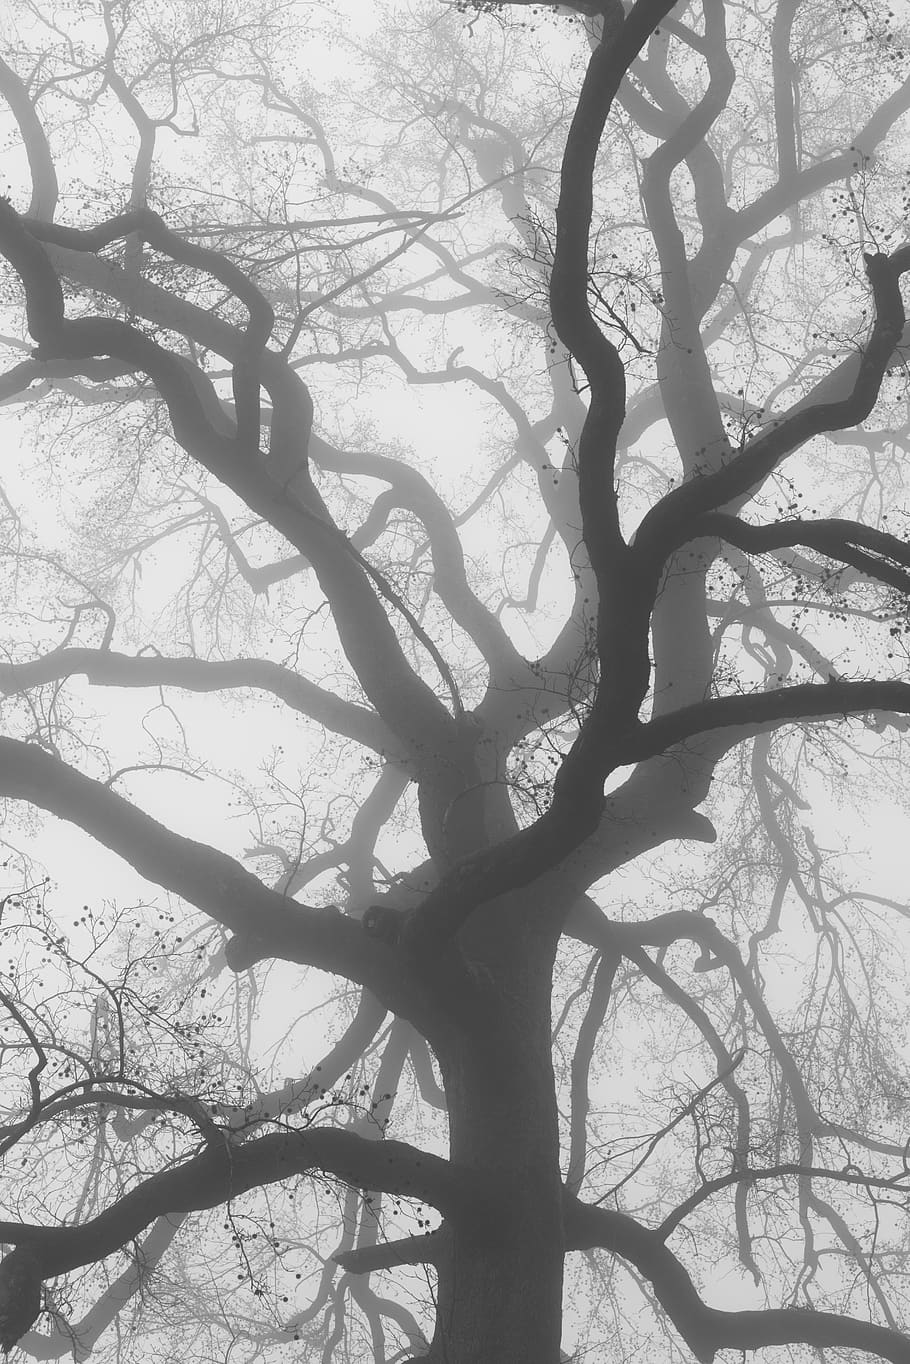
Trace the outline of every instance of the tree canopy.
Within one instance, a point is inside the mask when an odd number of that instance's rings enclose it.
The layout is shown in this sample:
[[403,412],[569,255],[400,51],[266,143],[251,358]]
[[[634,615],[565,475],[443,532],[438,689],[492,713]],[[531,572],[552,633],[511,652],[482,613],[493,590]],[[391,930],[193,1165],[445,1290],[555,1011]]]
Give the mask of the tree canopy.
[[910,559],[907,506],[910,19],[877,0],[592,0],[588,3],[261,0],[8,0],[0,19],[2,337],[0,796],[3,806],[0,956],[1,1347],[38,1359],[556,1364],[561,1360],[869,1357],[910,1364],[906,830]]

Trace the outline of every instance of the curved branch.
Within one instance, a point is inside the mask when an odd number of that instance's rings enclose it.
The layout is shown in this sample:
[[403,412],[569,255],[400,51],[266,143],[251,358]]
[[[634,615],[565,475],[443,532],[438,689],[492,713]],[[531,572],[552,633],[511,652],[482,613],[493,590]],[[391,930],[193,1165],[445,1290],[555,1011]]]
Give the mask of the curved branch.
[[500,623],[469,587],[465,568],[464,553],[451,513],[440,496],[424,476],[400,461],[372,453],[346,454],[315,435],[311,442],[313,458],[322,468],[378,478],[391,484],[395,504],[411,510],[426,529],[434,565],[434,589],[456,623],[468,633],[490,667],[492,687],[508,685],[515,676],[527,677],[529,669]]
[[93,253],[121,238],[134,235],[180,264],[203,270],[224,284],[247,308],[249,319],[234,364],[232,376],[237,424],[237,437],[240,442],[259,448],[259,388],[262,359],[274,324],[274,313],[266,298],[242,270],[221,253],[188,241],[170,229],[158,214],[147,208],[135,208],[88,229],[79,229],[53,224],[29,224],[30,231],[47,243]]
[[843,518],[828,518],[811,521],[796,519],[757,526],[721,512],[704,514],[693,528],[693,535],[717,535],[749,553],[761,553],[778,548],[802,545],[853,567],[865,576],[884,583],[910,595],[910,545],[890,533]]
[[29,213],[52,219],[58,200],[58,183],[54,164],[43,127],[25,83],[7,63],[0,58],[0,93],[10,107],[16,121],[26,153],[32,180],[32,193]]
[[[298,451],[296,465],[305,476],[306,499],[288,496],[288,481],[277,483],[263,463],[212,420],[205,392],[212,384],[194,364],[170,352],[129,324],[107,317],[64,318],[62,287],[49,258],[38,240],[39,232],[51,237],[76,231],[22,221],[7,201],[0,201],[0,249],[17,271],[25,287],[29,331],[38,343],[38,358],[79,358],[106,354],[148,374],[167,405],[175,437],[183,448],[310,559],[331,606],[343,648],[369,697],[399,735],[414,740],[416,726],[423,730],[416,743],[443,746],[453,738],[450,716],[436,696],[408,664],[389,618],[366,579],[367,575],[403,613],[438,663],[442,658],[403,603],[335,525],[306,472],[306,453],[313,408],[307,389],[281,358],[265,350],[262,357],[263,380],[273,399],[272,445]],[[246,341],[234,329],[218,324],[216,349],[225,348],[238,364]],[[442,659],[445,680],[455,687]],[[98,230],[103,236],[113,228],[109,224]],[[102,280],[97,287],[108,293]]]
[[[662,311],[661,344],[658,353],[658,380],[666,414],[687,474],[691,471],[696,448],[717,462],[727,444],[695,308],[684,237],[678,223],[671,193],[671,176],[675,168],[699,149],[704,158],[707,134],[725,110],[734,85],[735,71],[726,46],[725,13],[722,0],[705,0],[706,52],[710,80],[703,97],[645,163],[642,188],[650,229],[658,252],[665,307]],[[703,204],[702,176],[695,180],[697,205],[701,222],[724,221],[730,213],[720,190],[721,203]]]
[[418,1199],[440,1210],[453,1220],[483,1213],[483,1205],[469,1172],[406,1143],[393,1140],[375,1141],[340,1128],[308,1128],[272,1133],[241,1145],[214,1145],[172,1169],[162,1170],[133,1188],[96,1217],[78,1226],[45,1227],[8,1221],[0,1222],[0,1239],[32,1250],[39,1258],[43,1278],[64,1273],[112,1255],[162,1214],[176,1215],[213,1208],[263,1186],[317,1171],[336,1177],[355,1188],[367,1188]]
[[700,1364],[711,1364],[719,1350],[755,1350],[773,1345],[804,1344],[819,1348],[854,1349],[876,1355],[895,1364],[910,1364],[910,1338],[883,1326],[839,1314],[803,1309],[776,1309],[725,1311],[710,1307],[702,1300],[682,1262],[668,1249],[658,1233],[645,1228],[624,1213],[583,1204],[567,1195],[565,1202],[567,1249],[604,1248],[628,1261],[652,1284],[656,1297]]
[[910,1177],[905,1170],[892,1179],[871,1176],[847,1169],[833,1170],[794,1163],[783,1163],[772,1167],[735,1170],[727,1174],[705,1182],[681,1203],[663,1220],[656,1232],[663,1239],[667,1239],[689,1214],[715,1193],[735,1185],[786,1177],[817,1178],[869,1188],[907,1192],[906,1180]]
[[657,23],[673,8],[672,0],[639,0],[625,19],[618,0],[604,7],[603,36],[591,56],[565,146],[560,175],[560,194],[556,212],[557,238],[550,283],[551,312],[556,333],[584,371],[591,389],[590,408],[580,436],[578,455],[579,487],[584,541],[601,590],[624,547],[620,530],[614,482],[617,441],[625,413],[626,384],[623,365],[616,347],[604,336],[594,319],[588,301],[589,240],[593,208],[593,181],[597,155],[607,117],[626,72]]
[[669,493],[645,515],[636,533],[635,546],[647,560],[663,560],[690,537],[694,517],[749,494],[794,450],[823,431],[857,425],[869,415],[875,404],[884,374],[903,333],[905,318],[900,286],[901,275],[910,269],[910,247],[904,246],[889,255],[864,256],[875,305],[875,319],[859,364],[852,391],[844,397],[807,405],[798,403],[766,432],[747,442],[741,453],[720,469],[690,480]]

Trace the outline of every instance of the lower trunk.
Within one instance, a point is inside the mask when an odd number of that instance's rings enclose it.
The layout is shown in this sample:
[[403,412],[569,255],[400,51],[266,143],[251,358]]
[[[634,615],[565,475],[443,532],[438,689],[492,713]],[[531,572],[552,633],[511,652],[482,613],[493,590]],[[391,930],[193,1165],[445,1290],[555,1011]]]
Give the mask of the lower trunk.
[[560,1356],[563,1266],[562,1183],[551,1046],[550,987],[556,933],[528,931],[530,905],[525,897],[517,924],[508,926],[506,962],[496,961],[488,949],[484,966],[497,980],[467,1026],[440,1048],[439,1054],[449,1111],[451,1157],[477,1174],[488,1192],[483,1215],[450,1219],[448,1250],[438,1268],[437,1318],[430,1359],[437,1364],[558,1364]]
[[457,1231],[439,1268],[436,1327],[430,1359],[445,1364],[559,1364],[562,1315],[563,1246],[560,1190],[551,1173],[527,1180],[501,1204],[502,1225],[491,1225],[489,1234],[481,1237]]

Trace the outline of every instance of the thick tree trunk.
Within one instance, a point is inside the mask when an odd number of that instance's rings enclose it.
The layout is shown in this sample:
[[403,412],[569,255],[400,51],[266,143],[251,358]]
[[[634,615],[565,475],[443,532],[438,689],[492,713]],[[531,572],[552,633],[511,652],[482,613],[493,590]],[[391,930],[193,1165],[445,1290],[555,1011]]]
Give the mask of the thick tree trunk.
[[551,1174],[541,1171],[516,1181],[511,1200],[502,1199],[503,1222],[476,1238],[468,1233],[455,1234],[447,1257],[440,1266],[436,1326],[431,1359],[450,1364],[558,1364],[561,1333],[563,1260],[561,1200]]
[[549,932],[528,932],[529,906],[520,906],[525,922],[516,932],[501,901],[494,912],[509,939],[507,967],[497,966],[490,939],[484,957],[497,978],[490,992],[488,1005],[468,1037],[462,1036],[440,1057],[449,1105],[451,1152],[455,1160],[474,1169],[489,1189],[485,1218],[453,1225],[448,1252],[439,1267],[437,1324],[430,1358],[443,1364],[558,1364],[560,1353],[563,1266],[562,1183],[550,1037],[550,985],[555,938]]

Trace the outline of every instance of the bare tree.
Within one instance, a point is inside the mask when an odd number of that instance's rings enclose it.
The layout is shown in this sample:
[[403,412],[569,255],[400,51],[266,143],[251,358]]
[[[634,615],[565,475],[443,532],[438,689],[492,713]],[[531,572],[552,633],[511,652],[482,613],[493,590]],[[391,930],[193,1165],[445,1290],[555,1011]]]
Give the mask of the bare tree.
[[[905,899],[886,865],[855,871],[837,845],[863,815],[905,802],[907,618],[905,278],[910,24],[877,2],[392,3],[380,15],[316,5],[11,2],[0,72],[11,180],[0,208],[5,323],[4,430],[26,432],[0,474],[4,592],[0,777],[8,855],[0,925],[5,1179],[0,1344],[38,1358],[404,1360],[553,1364],[562,1357],[714,1359],[720,1351],[857,1352],[909,1364]],[[71,826],[154,886],[111,891],[113,859],[99,853],[97,899],[65,926],[68,866],[52,864],[44,829]]]

